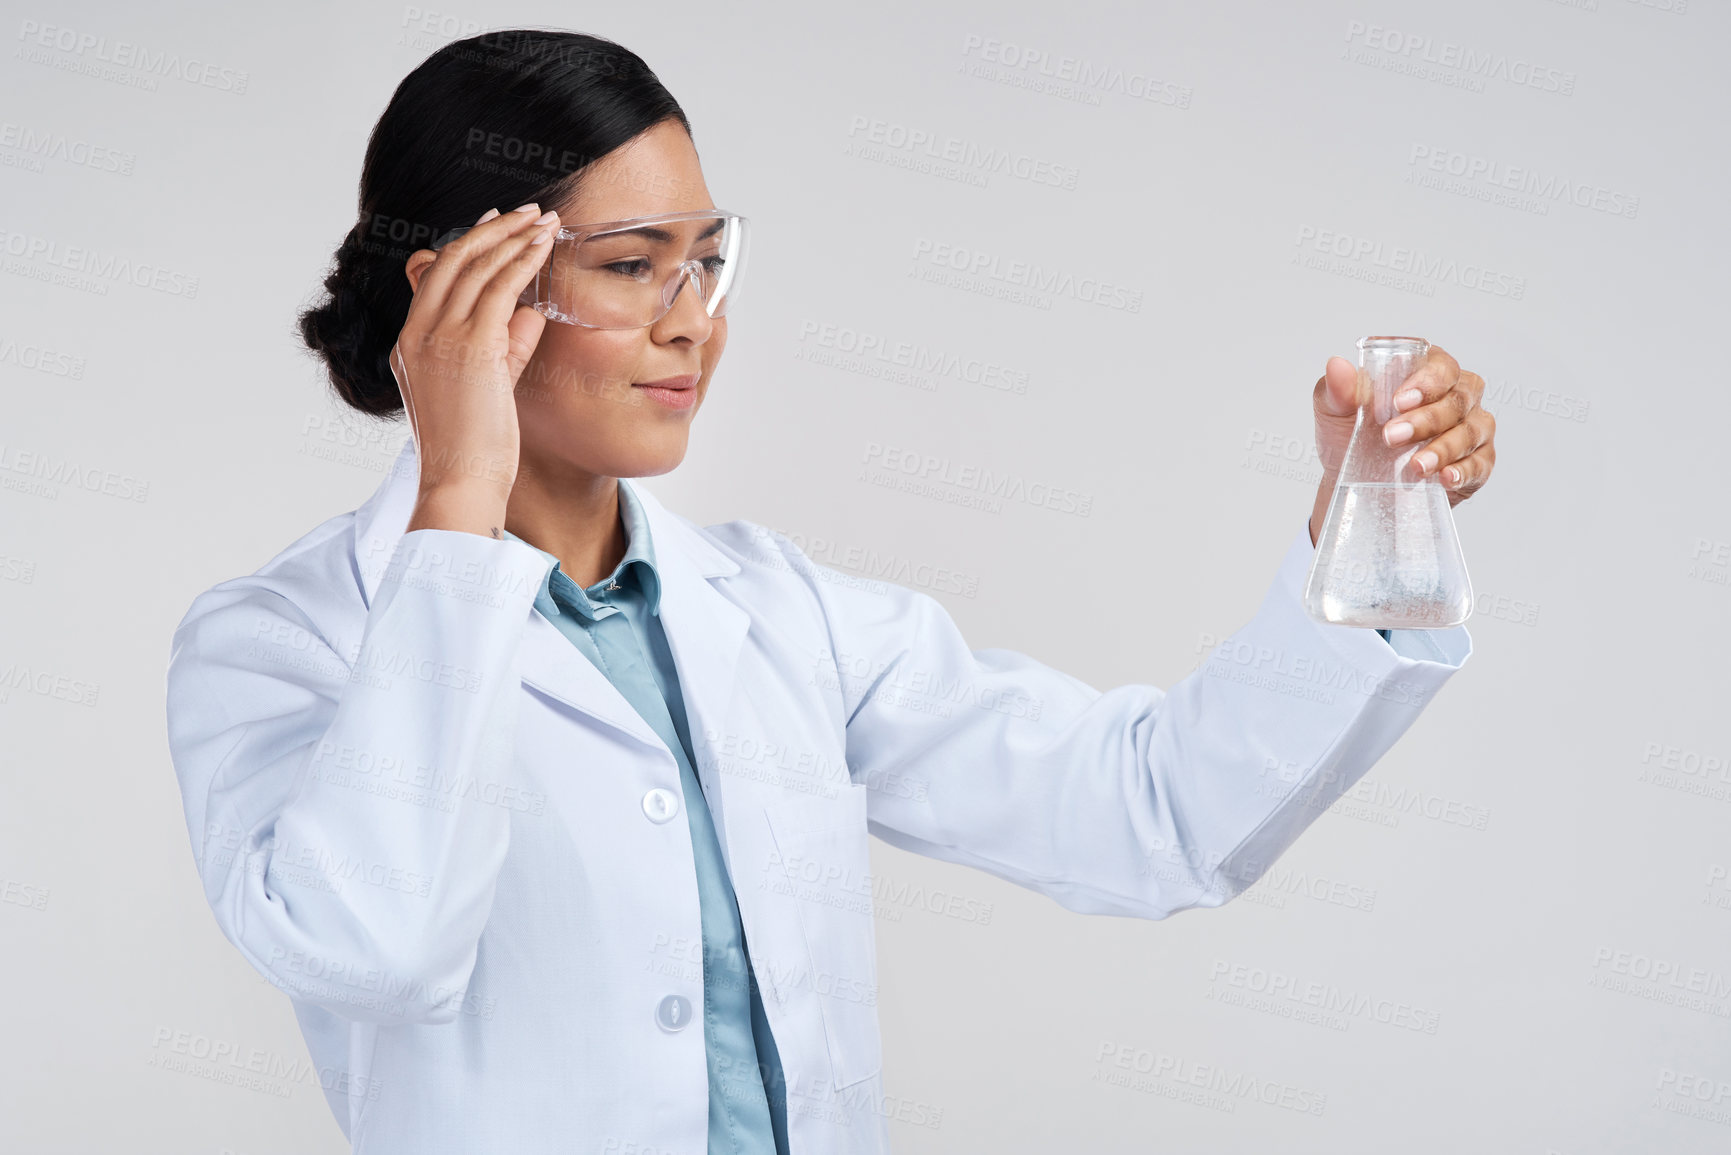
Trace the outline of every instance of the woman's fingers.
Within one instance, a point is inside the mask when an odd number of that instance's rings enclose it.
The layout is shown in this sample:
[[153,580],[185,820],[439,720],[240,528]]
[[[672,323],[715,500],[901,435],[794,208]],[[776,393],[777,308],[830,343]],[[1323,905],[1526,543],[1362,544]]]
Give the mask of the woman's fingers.
[[1481,377],[1468,371],[1459,371],[1457,378],[1447,390],[1433,394],[1428,383],[1421,391],[1425,398],[1415,404],[1410,398],[1403,402],[1402,395],[1407,389],[1396,395],[1397,405],[1403,405],[1402,411],[1384,425],[1384,443],[1395,447],[1437,436],[1458,425],[1477,409],[1485,384]]
[[1441,481],[1448,493],[1451,507],[1473,494],[1488,481],[1495,464],[1495,442],[1487,440],[1481,447],[1465,457],[1444,467],[1441,473]]
[[[1458,421],[1465,411],[1457,409],[1453,416],[1443,420],[1449,406],[1458,405],[1458,400],[1450,402],[1462,375],[1457,361],[1440,347],[1431,346],[1424,362],[1402,384],[1393,397],[1399,413],[1384,426],[1385,443],[1394,446],[1437,433]],[[1440,403],[1446,407],[1441,411],[1433,408]]]
[[519,304],[507,322],[507,347],[505,356],[506,366],[514,387],[524,372],[548,323],[547,318],[535,309]]
[[[457,238],[439,249],[422,249],[411,255],[409,262],[411,268],[418,266],[418,273],[411,276],[413,296],[408,317],[435,316],[443,306],[459,259],[452,251],[462,238]],[[477,229],[501,216],[495,207],[478,218],[471,230]],[[428,257],[424,264],[418,264],[423,253]]]
[[513,386],[533,354],[546,318],[517,304],[518,296],[550,251],[544,242],[557,227],[557,216],[530,204],[506,214],[492,212],[437,251],[417,251],[405,269],[415,291],[392,363],[421,458],[420,494],[411,525],[497,533],[520,463],[520,437]]
[[451,259],[441,312],[451,321],[459,323],[469,320],[477,302],[498,271],[509,264],[546,225],[536,225],[538,206],[530,204],[479,226],[444,247],[429,274],[434,275],[449,253]]
[[[1489,443],[1494,433],[1495,421],[1492,415],[1481,409],[1475,409],[1466,419],[1432,439],[1412,458],[1412,468],[1418,471],[1416,477],[1428,476],[1465,459]],[[1447,483],[1450,479],[1445,475],[1442,479]]]
[[1478,374],[1461,369],[1455,359],[1434,346],[1424,365],[1407,379],[1395,400],[1402,411],[1384,426],[1384,442],[1394,447],[1420,442],[1428,443],[1412,459],[1411,469],[1415,479],[1435,474],[1450,492],[1451,503],[1459,501],[1485,483],[1493,466],[1495,417],[1480,407],[1486,384]]
[[[1443,397],[1454,388],[1461,375],[1461,371],[1457,361],[1439,346],[1431,346],[1423,363],[1410,375],[1396,394],[1396,404],[1403,408],[1410,408],[1414,405],[1433,402]],[[1417,390],[1420,395],[1416,402],[1408,401],[1403,404],[1403,396],[1413,390]]]
[[1486,382],[1477,374],[1461,369],[1457,361],[1443,349],[1432,345],[1424,363],[1408,377],[1394,397],[1399,413],[1383,426],[1384,442],[1391,447],[1426,442],[1407,469],[1414,480],[1435,474],[1448,491],[1452,506],[1485,484],[1495,463],[1495,417],[1480,407]]
[[557,214],[549,211],[536,220],[535,226],[498,247],[499,261],[476,299],[470,322],[485,329],[510,322],[519,306],[519,299],[523,290],[534,278],[547,259],[552,247],[546,242],[559,227]]

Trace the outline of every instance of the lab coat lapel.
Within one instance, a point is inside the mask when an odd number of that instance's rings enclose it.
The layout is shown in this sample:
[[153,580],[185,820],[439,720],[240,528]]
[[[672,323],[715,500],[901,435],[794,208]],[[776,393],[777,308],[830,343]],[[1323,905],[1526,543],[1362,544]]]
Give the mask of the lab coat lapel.
[[[685,521],[669,511],[643,486],[624,480],[638,497],[647,515],[661,584],[660,614],[679,677],[695,747],[701,748],[703,734],[724,732],[738,658],[750,619],[706,579],[738,573],[740,567]],[[522,681],[573,708],[659,748],[662,741],[610,681],[543,616],[531,610],[519,656]],[[369,607],[412,512],[419,479],[419,465],[414,438],[408,438],[381,486],[355,513],[355,561]],[[706,776],[699,756],[698,775]]]
[[661,583],[660,616],[679,677],[699,777],[713,798],[718,784],[704,755],[708,735],[725,735],[730,728],[729,711],[742,646],[751,622],[748,613],[733,603],[711,579],[737,574],[741,567],[706,538],[691,523],[667,510],[641,483],[623,480],[639,499],[649,523]]
[[[519,668],[523,682],[594,718],[657,748],[664,748],[660,738],[610,682],[553,624],[535,610],[530,611],[519,656]],[[408,438],[382,485],[356,512],[355,524],[355,554],[366,603],[369,607],[411,515],[419,480],[419,465],[414,438]]]
[[519,655],[521,678],[524,683],[599,721],[624,731],[658,749],[666,749],[662,740],[595,664],[539,612],[531,611]]
[[[722,731],[740,652],[750,619],[706,579],[738,572],[740,568],[687,523],[668,512],[643,486],[621,479],[639,499],[647,518],[661,590],[660,616],[678,676],[698,765],[693,766],[710,794],[716,785],[705,773],[701,753],[704,733]],[[535,613],[526,631],[521,656],[522,680],[577,709],[628,732],[657,748],[665,748],[662,741],[609,680],[546,619]]]

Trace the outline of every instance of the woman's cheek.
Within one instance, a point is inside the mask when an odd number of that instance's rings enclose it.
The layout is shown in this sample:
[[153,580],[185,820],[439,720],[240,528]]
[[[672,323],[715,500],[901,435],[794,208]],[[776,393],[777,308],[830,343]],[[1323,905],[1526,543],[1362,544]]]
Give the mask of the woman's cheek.
[[711,337],[707,345],[705,362],[712,370],[721,357],[726,345],[728,334],[728,323],[725,317],[716,322],[713,328]]

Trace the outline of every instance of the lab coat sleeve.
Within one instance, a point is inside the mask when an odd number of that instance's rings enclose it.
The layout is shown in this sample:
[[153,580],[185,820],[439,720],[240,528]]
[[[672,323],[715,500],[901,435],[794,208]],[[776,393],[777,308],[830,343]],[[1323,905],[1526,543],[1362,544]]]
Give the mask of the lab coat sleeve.
[[[205,895],[222,930],[258,971],[287,994],[353,1020],[388,1023],[452,1021],[460,1009],[507,846],[510,810],[499,802],[512,763],[520,638],[548,563],[527,544],[426,528],[403,535],[355,636],[340,636],[334,620],[359,621],[358,612],[333,610],[341,592],[305,575],[292,582],[262,573],[222,583],[197,598],[174,635],[167,677],[169,741]],[[332,587],[354,578],[346,571],[327,577]],[[309,580],[321,587],[317,598],[305,595]]]
[[942,606],[927,594],[882,583],[863,583],[799,558],[827,620],[840,694],[850,776],[866,788],[870,832],[903,849],[987,871],[1041,893],[1075,911],[1160,919],[1185,908],[1219,906],[1255,882],[1320,814],[1354,785],[1408,727],[1472,650],[1466,629],[1394,630],[1386,641],[1372,630],[1317,623],[1305,614],[1300,598],[1314,551],[1306,527],[1293,539],[1255,616],[1170,689],[1133,683],[1102,692],[1020,653],[1002,649],[971,650]]

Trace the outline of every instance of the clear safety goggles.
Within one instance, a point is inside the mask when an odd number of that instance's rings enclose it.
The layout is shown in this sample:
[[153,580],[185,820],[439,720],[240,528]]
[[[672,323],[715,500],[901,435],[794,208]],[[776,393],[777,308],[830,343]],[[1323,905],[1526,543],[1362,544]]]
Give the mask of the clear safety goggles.
[[[749,239],[749,221],[740,215],[716,209],[647,216],[558,228],[552,237],[547,256],[536,277],[518,299],[553,321],[598,329],[630,329],[654,324],[668,313],[684,285],[691,282],[708,317],[721,318],[738,298]],[[436,250],[475,226],[452,229],[432,245]]]

